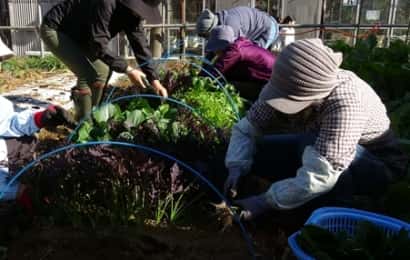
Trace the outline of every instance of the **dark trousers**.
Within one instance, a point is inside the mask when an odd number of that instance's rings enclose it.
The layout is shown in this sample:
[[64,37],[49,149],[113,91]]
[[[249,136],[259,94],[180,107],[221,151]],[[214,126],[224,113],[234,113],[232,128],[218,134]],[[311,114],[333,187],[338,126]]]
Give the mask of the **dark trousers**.
[[[310,204],[318,204],[318,206],[331,206],[342,205],[347,206],[351,204],[354,195],[362,195],[374,197],[378,197],[384,193],[391,180],[391,173],[386,165],[362,146],[357,145],[355,158],[347,169],[342,172],[336,184],[331,191],[313,200]],[[290,135],[276,135],[266,136],[258,143],[251,174],[263,177],[272,182],[296,176],[296,172],[302,165],[302,155],[304,150],[307,145],[313,145],[317,136],[313,134],[294,134]]]

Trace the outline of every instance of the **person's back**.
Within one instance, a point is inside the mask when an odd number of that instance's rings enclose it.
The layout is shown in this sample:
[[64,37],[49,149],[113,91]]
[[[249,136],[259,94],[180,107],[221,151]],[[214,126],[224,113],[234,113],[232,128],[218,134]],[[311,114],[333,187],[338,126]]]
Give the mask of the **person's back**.
[[61,31],[77,40],[81,39],[80,35],[83,37],[88,33],[85,31],[89,27],[88,23],[89,19],[92,19],[91,15],[92,13],[92,4],[97,0],[67,0],[56,5],[45,15],[43,19],[43,23],[54,29]]
[[[240,37],[228,47],[216,62],[215,67],[223,73],[229,81],[253,81],[262,83],[262,84],[269,80],[275,59],[274,55],[268,51],[258,46],[248,39]],[[230,59],[234,55],[238,55],[233,64],[227,69],[226,63],[229,63]]]
[[[248,39],[241,37],[235,40],[233,31],[230,26],[222,25],[215,28],[211,33],[207,46],[206,51],[216,53],[217,58],[213,67],[220,71],[236,88],[239,92],[241,96],[252,101],[257,98],[261,89],[270,78],[275,60],[275,56],[267,50],[257,45]],[[213,68],[209,68],[205,66],[206,69],[213,72],[215,76],[219,76]]]
[[[107,23],[109,31],[103,33],[108,33],[109,38],[114,38],[116,34],[124,29],[124,24],[129,24],[134,23],[136,28],[139,21],[125,8],[115,0],[67,0],[55,6],[45,15],[43,23],[52,28],[64,33],[78,43],[85,47],[91,47],[86,45],[95,39],[89,38],[93,36],[92,31],[96,23]],[[104,12],[97,12],[97,10],[101,9],[104,8]],[[105,12],[108,15],[104,17]]]
[[200,36],[207,38],[212,30],[217,26],[226,25],[233,28],[235,39],[241,36],[247,38],[263,48],[268,48],[277,37],[279,29],[276,20],[268,14],[257,9],[243,6],[239,6],[214,13],[208,9],[206,9],[202,12],[197,21],[197,31]]
[[258,9],[240,6],[218,12],[217,14],[220,25],[228,25],[232,27],[237,38],[241,36],[249,39],[261,46],[264,46],[265,42],[268,40],[265,35],[266,29],[271,27],[272,19],[270,16],[263,12],[258,10]]

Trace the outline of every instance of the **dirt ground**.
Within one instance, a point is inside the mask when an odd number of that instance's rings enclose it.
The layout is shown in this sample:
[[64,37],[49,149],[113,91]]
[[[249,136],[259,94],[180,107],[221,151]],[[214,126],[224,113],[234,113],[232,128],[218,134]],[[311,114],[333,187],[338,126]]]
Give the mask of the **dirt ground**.
[[[114,229],[100,228],[92,230],[58,227],[44,227],[29,230],[13,241],[8,248],[7,259],[12,260],[38,259],[49,260],[63,260],[74,259],[78,260],[93,259],[208,259],[252,259],[245,241],[237,228],[222,232],[214,232],[195,230],[186,230],[171,228],[146,228],[142,229],[118,228]],[[294,259],[286,245],[286,238],[284,234],[278,233],[265,234],[265,240],[254,243],[256,254],[256,259]]]
[[97,232],[92,231],[63,228],[55,228],[49,229],[46,228],[42,229],[35,229],[25,234],[22,238],[18,239],[9,247],[8,260],[39,259],[57,259],[62,260],[75,259],[79,260],[86,259],[249,259],[249,254],[245,245],[239,234],[235,233],[214,234],[210,233],[175,230],[166,229],[162,230],[105,230],[101,229]]

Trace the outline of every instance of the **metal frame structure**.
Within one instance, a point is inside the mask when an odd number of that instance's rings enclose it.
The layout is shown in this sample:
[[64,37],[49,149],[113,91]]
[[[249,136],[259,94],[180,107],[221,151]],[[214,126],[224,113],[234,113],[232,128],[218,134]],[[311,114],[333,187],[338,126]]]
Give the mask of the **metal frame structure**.
[[[148,24],[143,27],[148,30],[150,30],[152,34],[156,28],[160,28],[163,35],[166,35],[168,39],[166,49],[170,50],[170,30],[179,30],[179,39],[181,42],[179,53],[183,56],[186,51],[183,39],[187,36],[187,31],[195,29],[195,24],[186,22],[186,0],[178,0],[181,19],[180,23],[174,24],[167,23],[170,19],[168,8],[169,8],[170,0],[168,0],[162,7],[163,17],[162,24],[152,25],[154,24]],[[322,6],[320,24],[304,24],[286,25],[286,27],[304,28],[311,29],[321,29],[317,31],[322,32],[327,29],[343,29],[354,30],[353,44],[358,36],[361,29],[372,29],[375,25],[365,24],[361,24],[362,0],[357,0],[357,6],[355,20],[355,24],[333,24],[325,23],[324,14],[326,11],[326,2],[332,0],[322,0]],[[408,24],[392,24],[395,20],[398,0],[390,0],[389,5],[388,24],[379,24],[376,26],[380,29],[387,29],[387,40],[388,44],[392,36],[395,29],[407,29],[407,34],[406,41],[408,41],[410,26],[410,20]],[[0,26],[0,30],[19,31],[33,31],[37,32],[41,23],[42,10],[39,5],[40,0],[27,0],[38,4],[38,17],[36,25],[6,26]],[[210,0],[202,0],[202,9],[206,8]],[[45,50],[43,44],[40,42],[40,54],[43,55]],[[250,6],[255,6],[256,2],[255,0],[248,0]],[[123,53],[128,56],[129,51],[121,51],[119,50],[125,46],[119,48],[118,52]],[[282,9],[283,8],[285,0],[280,0],[279,5]],[[151,44],[151,47],[156,48],[161,45],[155,44]],[[217,4],[217,0],[213,0],[215,5]],[[319,34],[323,37],[324,33]],[[155,33],[159,33],[158,29]],[[158,53],[158,51],[154,51],[154,53]],[[283,10],[280,11],[283,15]],[[202,49],[202,55],[204,50]]]

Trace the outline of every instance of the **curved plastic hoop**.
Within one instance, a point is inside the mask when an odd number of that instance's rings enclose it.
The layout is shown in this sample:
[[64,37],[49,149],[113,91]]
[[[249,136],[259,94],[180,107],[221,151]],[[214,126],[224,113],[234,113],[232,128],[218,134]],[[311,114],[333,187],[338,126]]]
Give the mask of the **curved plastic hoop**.
[[[147,146],[140,145],[122,142],[106,141],[99,141],[97,142],[91,142],[80,144],[73,144],[58,148],[52,151],[42,155],[29,163],[18,172],[7,184],[4,190],[0,194],[0,201],[4,195],[7,190],[17,179],[38,162],[51,156],[67,150],[76,148],[85,147],[96,145],[113,145],[132,148],[137,149],[154,154],[173,161],[179,164],[186,169],[187,169],[209,187],[221,200],[225,202],[228,207],[231,207],[231,205],[225,196],[206,178],[200,173],[187,164],[168,154]],[[241,230],[244,239],[247,244],[249,253],[254,260],[255,258],[255,252],[250,238],[248,233],[240,220],[239,216],[234,214],[234,219],[238,224]]]

